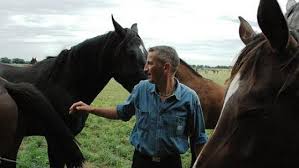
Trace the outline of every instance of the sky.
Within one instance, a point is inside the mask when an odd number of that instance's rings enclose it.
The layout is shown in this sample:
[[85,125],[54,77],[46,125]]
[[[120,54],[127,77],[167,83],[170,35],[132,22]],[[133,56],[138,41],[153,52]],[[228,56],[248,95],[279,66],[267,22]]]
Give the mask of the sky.
[[[124,27],[131,27],[132,23],[137,23],[139,34],[143,40],[146,48],[157,45],[168,45],[174,47],[181,58],[191,65],[207,65],[211,66],[224,65],[228,66],[233,64],[240,51],[244,46],[239,37],[238,31],[239,25],[238,16],[241,16],[250,23],[255,31],[260,32],[257,24],[256,17],[259,0],[159,0],[0,0],[0,57],[17,58],[21,58],[28,61],[35,56],[39,62],[48,56],[56,56],[63,49],[69,48],[89,38],[104,34],[110,31],[114,30],[111,18],[112,13],[117,22]],[[287,0],[278,0],[283,12],[285,12]]]

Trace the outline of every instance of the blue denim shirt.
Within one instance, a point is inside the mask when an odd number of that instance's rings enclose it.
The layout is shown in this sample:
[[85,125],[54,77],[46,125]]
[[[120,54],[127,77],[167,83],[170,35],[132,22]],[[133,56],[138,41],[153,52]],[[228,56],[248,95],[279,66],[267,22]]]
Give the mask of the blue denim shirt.
[[120,119],[127,121],[134,115],[136,115],[136,122],[131,134],[130,140],[132,145],[140,152],[152,156],[163,156],[173,154],[180,154],[184,153],[188,150],[189,146],[187,132],[189,128],[187,123],[188,117],[192,119],[194,124],[193,125],[195,132],[195,144],[202,144],[207,142],[207,137],[205,130],[203,115],[199,100],[197,94],[193,90],[182,84],[177,79],[177,85],[174,94],[164,101],[161,100],[156,90],[155,85],[146,80],[144,80],[135,86],[131,94],[125,103],[117,106],[117,112]]

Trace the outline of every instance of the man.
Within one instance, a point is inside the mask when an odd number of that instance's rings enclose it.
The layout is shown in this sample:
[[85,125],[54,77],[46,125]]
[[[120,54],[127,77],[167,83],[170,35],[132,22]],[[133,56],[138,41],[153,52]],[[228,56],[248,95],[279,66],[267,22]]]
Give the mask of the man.
[[130,138],[131,143],[135,148],[133,159],[132,168],[182,168],[180,155],[188,150],[188,138],[190,138],[190,146],[195,149],[197,156],[202,147],[207,141],[207,137],[205,130],[203,115],[199,100],[196,93],[186,86],[182,84],[175,78],[175,74],[178,68],[180,60],[176,52],[172,47],[166,46],[157,46],[149,49],[147,60],[144,70],[148,77],[148,80],[141,81],[135,87],[125,103],[113,108],[94,108],[82,102],[74,103],[70,108],[70,112],[81,111],[88,112],[103,117],[111,119],[119,119],[127,121],[134,115],[136,116],[136,122]]

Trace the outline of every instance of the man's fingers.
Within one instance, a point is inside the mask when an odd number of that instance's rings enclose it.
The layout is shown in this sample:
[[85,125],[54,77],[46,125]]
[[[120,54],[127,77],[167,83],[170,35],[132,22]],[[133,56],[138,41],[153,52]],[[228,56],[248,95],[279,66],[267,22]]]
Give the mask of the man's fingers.
[[75,107],[83,104],[84,103],[80,101],[75,103],[70,107],[70,109],[74,109]]
[[71,106],[69,109],[69,114],[73,113],[74,112],[83,110],[84,111],[89,108],[89,106],[83,102],[82,101],[78,101],[80,102],[77,102],[72,105]]

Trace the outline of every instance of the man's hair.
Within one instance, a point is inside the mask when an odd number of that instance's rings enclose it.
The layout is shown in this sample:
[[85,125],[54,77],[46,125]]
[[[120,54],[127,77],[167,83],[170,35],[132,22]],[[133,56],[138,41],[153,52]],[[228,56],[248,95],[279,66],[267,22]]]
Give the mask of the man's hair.
[[169,46],[156,46],[149,48],[149,52],[155,52],[162,64],[169,63],[172,67],[172,71],[175,73],[177,70],[180,63],[180,59],[175,49]]

